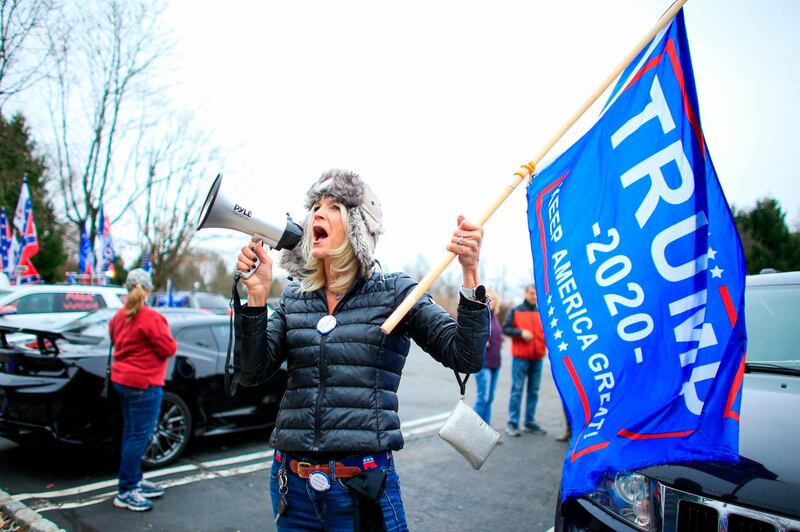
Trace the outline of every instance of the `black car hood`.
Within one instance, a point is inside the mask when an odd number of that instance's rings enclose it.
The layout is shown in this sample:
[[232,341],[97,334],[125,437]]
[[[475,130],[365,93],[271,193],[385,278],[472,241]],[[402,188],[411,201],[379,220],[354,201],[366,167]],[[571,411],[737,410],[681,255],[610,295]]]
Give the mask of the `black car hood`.
[[751,373],[745,375],[740,428],[740,463],[698,462],[648,467],[641,473],[681,490],[737,504],[795,517],[800,516],[800,459],[798,451],[800,447],[800,378],[795,376]]

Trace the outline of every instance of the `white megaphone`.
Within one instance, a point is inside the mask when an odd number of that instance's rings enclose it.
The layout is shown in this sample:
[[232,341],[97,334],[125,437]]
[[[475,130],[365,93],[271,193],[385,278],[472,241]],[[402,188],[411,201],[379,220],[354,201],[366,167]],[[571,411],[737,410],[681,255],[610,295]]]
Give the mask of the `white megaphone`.
[[[255,203],[249,198],[241,198],[234,200],[231,191],[222,188],[222,176],[220,173],[214,181],[201,210],[197,226],[197,230],[208,228],[220,228],[236,230],[252,236],[253,240],[261,240],[265,245],[277,250],[294,248],[301,239],[303,232],[302,227],[293,221],[288,214],[282,216],[264,212],[260,203]],[[238,271],[238,275],[247,280],[258,268],[260,262],[257,258],[255,268],[246,272]]]

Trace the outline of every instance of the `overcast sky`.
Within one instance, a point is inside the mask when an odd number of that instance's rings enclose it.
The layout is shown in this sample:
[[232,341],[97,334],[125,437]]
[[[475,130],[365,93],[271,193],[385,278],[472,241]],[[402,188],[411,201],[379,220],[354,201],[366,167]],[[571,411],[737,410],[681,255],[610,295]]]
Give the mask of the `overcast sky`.
[[[302,216],[302,200],[309,185],[328,167],[345,167],[360,173],[383,201],[385,233],[378,245],[377,256],[389,270],[401,269],[421,255],[434,265],[442,259],[458,213],[476,219],[501,192],[521,163],[530,160],[669,6],[668,1],[647,0],[602,2],[342,1],[295,2],[176,0],[170,4],[164,21],[176,42],[171,69],[173,97],[183,106],[193,109],[225,156],[224,174],[228,185],[278,211]],[[800,1],[690,0],[684,10],[698,90],[701,120],[712,157],[729,202],[747,208],[768,194],[778,198],[793,226],[800,218],[800,198],[794,176],[800,162],[797,134],[800,112],[795,100],[800,74]],[[510,285],[523,284],[533,270],[527,231],[524,186],[520,186],[487,224],[482,258],[487,280],[504,272]],[[231,267],[246,237],[218,231],[199,233],[197,243],[229,253]]]
[[[201,2],[174,1],[166,15],[178,44],[175,53],[176,92],[183,104],[195,109],[226,153],[225,180],[251,198],[255,193],[269,207],[300,216],[302,199],[308,186],[327,167],[345,167],[360,173],[383,201],[385,230],[376,254],[390,270],[400,269],[420,255],[438,264],[458,213],[473,218],[481,214],[501,192],[518,166],[532,157],[670,5],[664,1],[568,2],[466,2],[462,1],[352,2]],[[800,1],[690,0],[684,10],[699,95],[701,119],[711,154],[729,202],[747,208],[767,194],[778,198],[792,223],[800,219],[800,199],[794,177],[800,158],[797,146],[800,112],[795,100],[800,62],[796,59],[800,46]],[[487,225],[482,258],[489,278],[505,269],[511,283],[523,282],[531,271],[524,189],[521,185]],[[199,239],[235,252],[243,238],[230,235],[220,241],[214,232]]]

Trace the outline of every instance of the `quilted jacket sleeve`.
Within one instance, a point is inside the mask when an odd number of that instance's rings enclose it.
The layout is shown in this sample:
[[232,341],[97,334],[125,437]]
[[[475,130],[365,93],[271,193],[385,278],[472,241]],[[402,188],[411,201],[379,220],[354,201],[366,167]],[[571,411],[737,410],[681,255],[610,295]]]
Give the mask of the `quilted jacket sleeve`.
[[[490,313],[488,304],[471,301],[461,296],[457,311],[457,319],[453,319],[444,308],[434,302],[427,292],[411,309],[403,322],[412,339],[425,351],[445,366],[463,373],[475,373],[481,370],[490,330]],[[396,299],[394,303],[396,308],[417,283],[406,274],[400,274],[397,279]]]
[[285,359],[285,318],[283,300],[269,319],[266,307],[244,307],[237,311],[234,318],[235,330],[234,366],[236,372],[239,376],[239,382],[244,386],[255,386],[267,380],[280,366]]

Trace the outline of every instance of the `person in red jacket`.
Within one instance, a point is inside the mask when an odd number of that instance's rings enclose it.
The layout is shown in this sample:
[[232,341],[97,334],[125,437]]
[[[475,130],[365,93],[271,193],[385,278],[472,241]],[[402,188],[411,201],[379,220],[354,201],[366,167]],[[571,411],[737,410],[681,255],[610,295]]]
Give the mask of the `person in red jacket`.
[[519,424],[521,409],[521,401],[523,388],[527,379],[527,390],[523,431],[538,434],[546,434],[535,422],[535,414],[542,371],[543,360],[546,350],[542,325],[536,301],[536,291],[533,285],[526,286],[525,300],[518,306],[510,310],[504,323],[503,332],[512,339],[512,380],[509,404],[509,417],[505,433],[512,437],[520,436]]
[[114,500],[114,506],[135,511],[151,510],[153,504],[150,499],[164,494],[164,488],[143,479],[141,468],[141,459],[155,427],[160,410],[168,358],[176,354],[177,346],[164,316],[143,304],[153,287],[150,275],[142,269],[134,269],[128,273],[125,285],[128,290],[126,305],[118,311],[109,324],[110,336],[114,349],[114,358],[111,369],[111,382],[119,398],[124,421],[119,472],[118,493]]

